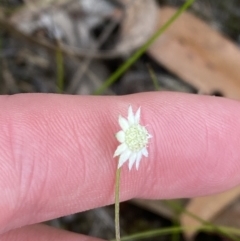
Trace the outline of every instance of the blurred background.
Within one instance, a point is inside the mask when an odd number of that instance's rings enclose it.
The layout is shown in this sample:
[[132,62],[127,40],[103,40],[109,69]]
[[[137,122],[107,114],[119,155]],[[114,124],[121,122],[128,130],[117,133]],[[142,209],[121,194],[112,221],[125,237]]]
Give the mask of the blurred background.
[[[184,13],[164,32],[132,66],[105,88],[107,79],[139,49],[186,1],[179,0],[17,0],[0,0],[0,94],[33,93],[59,93],[79,95],[99,94],[110,95],[122,95],[147,91],[175,91],[220,96],[240,100],[240,0],[196,0],[188,11]],[[231,240],[216,230],[210,233],[199,231],[200,223],[192,214],[215,225],[223,225],[234,228],[237,233],[240,226],[240,187],[214,196],[191,199],[164,201],[133,200],[121,204],[121,222],[122,236],[154,229],[163,229],[169,227],[196,227],[190,230],[184,229],[180,232],[171,231],[167,234],[154,237],[147,237],[140,240]],[[114,206],[109,206],[49,221],[49,225],[105,239],[114,239]]]

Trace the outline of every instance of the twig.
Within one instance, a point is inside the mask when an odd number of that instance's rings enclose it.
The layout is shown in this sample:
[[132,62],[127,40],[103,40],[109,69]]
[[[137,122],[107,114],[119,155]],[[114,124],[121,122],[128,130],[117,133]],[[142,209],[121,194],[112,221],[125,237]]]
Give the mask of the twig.
[[[84,77],[83,76],[91,63],[93,57],[89,56],[87,56],[87,58],[75,74],[72,80],[70,85],[67,90],[67,93],[69,93],[73,94],[76,90],[77,89],[82,77]],[[93,45],[91,49],[95,51],[103,44],[110,35],[116,26],[123,18],[125,14],[125,12],[122,16],[114,21],[110,22],[110,23],[105,29],[99,38],[97,44]]]
[[7,62],[3,59],[2,60],[2,71],[3,79],[4,81],[8,92],[12,94],[19,93],[19,91],[18,87],[16,83],[16,81],[11,73],[8,68]]
[[[29,44],[36,45],[40,47],[44,48],[54,54],[59,50],[58,46],[57,46],[46,41],[40,40],[24,33],[18,29],[8,20],[0,16],[0,28],[3,30],[7,31],[14,36],[23,40],[29,43]],[[121,52],[117,50],[101,52],[97,51],[88,50],[66,45],[66,44],[62,43],[61,46],[61,50],[64,55],[66,55],[80,58],[87,57],[98,59],[108,59],[115,58],[121,55]]]

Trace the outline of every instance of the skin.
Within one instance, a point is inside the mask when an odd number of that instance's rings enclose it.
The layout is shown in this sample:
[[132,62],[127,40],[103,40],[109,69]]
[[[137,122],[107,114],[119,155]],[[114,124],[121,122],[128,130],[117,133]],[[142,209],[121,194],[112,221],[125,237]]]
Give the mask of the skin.
[[0,241],[7,241],[12,240],[16,241],[41,240],[97,241],[97,239],[79,235],[38,224],[43,221],[70,214],[114,203],[114,194],[115,174],[118,160],[112,157],[118,143],[114,135],[120,128],[117,121],[120,114],[126,118],[128,106],[132,104],[134,112],[141,106],[141,124],[145,125],[152,137],[149,144],[149,158],[142,158],[138,172],[135,167],[129,172],[127,164],[123,165],[122,171],[120,196],[122,201],[134,198],[165,199],[201,196],[221,192],[240,184],[240,154],[239,150],[240,136],[240,103],[236,101],[222,98],[196,95],[156,92],[115,97],[74,96],[43,94],[25,94],[0,97],[0,188],[1,192],[0,205]]

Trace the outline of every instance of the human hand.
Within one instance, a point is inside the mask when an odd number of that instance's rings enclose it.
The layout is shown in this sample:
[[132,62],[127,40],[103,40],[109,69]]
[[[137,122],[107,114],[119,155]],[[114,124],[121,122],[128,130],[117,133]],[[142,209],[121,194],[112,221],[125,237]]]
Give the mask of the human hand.
[[0,120],[0,188],[1,192],[0,207],[0,241],[43,240],[96,241],[96,239],[41,225],[37,223],[58,217],[114,203],[114,190],[117,159],[113,159],[113,154],[118,144],[114,134],[119,130],[118,121],[119,114],[125,115],[130,104],[136,110],[140,105],[142,109],[141,120],[152,136],[148,147],[149,157],[142,160],[138,171],[134,168],[129,172],[127,164],[122,167],[120,196],[122,201],[134,198],[163,199],[200,196],[220,192],[240,184],[240,154],[239,150],[240,138],[240,102],[216,97],[156,92],[116,97],[71,96],[42,94],[28,94],[0,97],[0,107],[1,111]]

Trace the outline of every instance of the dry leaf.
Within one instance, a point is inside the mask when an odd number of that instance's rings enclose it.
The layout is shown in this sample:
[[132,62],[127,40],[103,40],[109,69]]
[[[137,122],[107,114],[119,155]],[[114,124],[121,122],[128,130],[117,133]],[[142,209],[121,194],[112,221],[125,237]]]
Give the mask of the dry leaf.
[[115,49],[119,52],[122,52],[123,54],[128,53],[144,44],[155,31],[156,27],[159,9],[156,4],[155,0],[121,0],[125,7],[125,15],[122,22],[120,40]]
[[[236,99],[240,99],[240,70],[239,66],[240,60],[240,52],[239,48],[205,23],[191,14],[187,13],[183,13],[170,27],[149,49],[148,53],[156,60],[181,78],[196,88],[202,93],[209,94],[216,92],[220,92],[226,97]],[[172,8],[162,8],[159,17],[158,24],[158,28],[164,24],[175,12],[176,10]]]
[[[163,216],[165,216],[166,218],[173,219],[175,216],[176,218],[176,211],[166,202],[162,200],[149,200],[139,199],[136,199],[132,200],[132,202],[137,205],[158,215]],[[183,207],[186,205],[187,199],[176,199],[178,200],[174,200],[174,201],[177,205],[178,206],[182,208]]]
[[[190,201],[186,206],[186,210],[194,214],[202,219],[206,221],[214,221],[214,218],[219,214],[232,203],[240,196],[240,187],[235,188],[223,193],[211,196],[195,198],[191,200]],[[185,235],[189,238],[193,237],[193,236],[201,225],[201,223],[195,219],[184,213],[181,216],[181,223],[182,225],[187,227],[191,227],[191,230],[187,230],[185,231]]]

